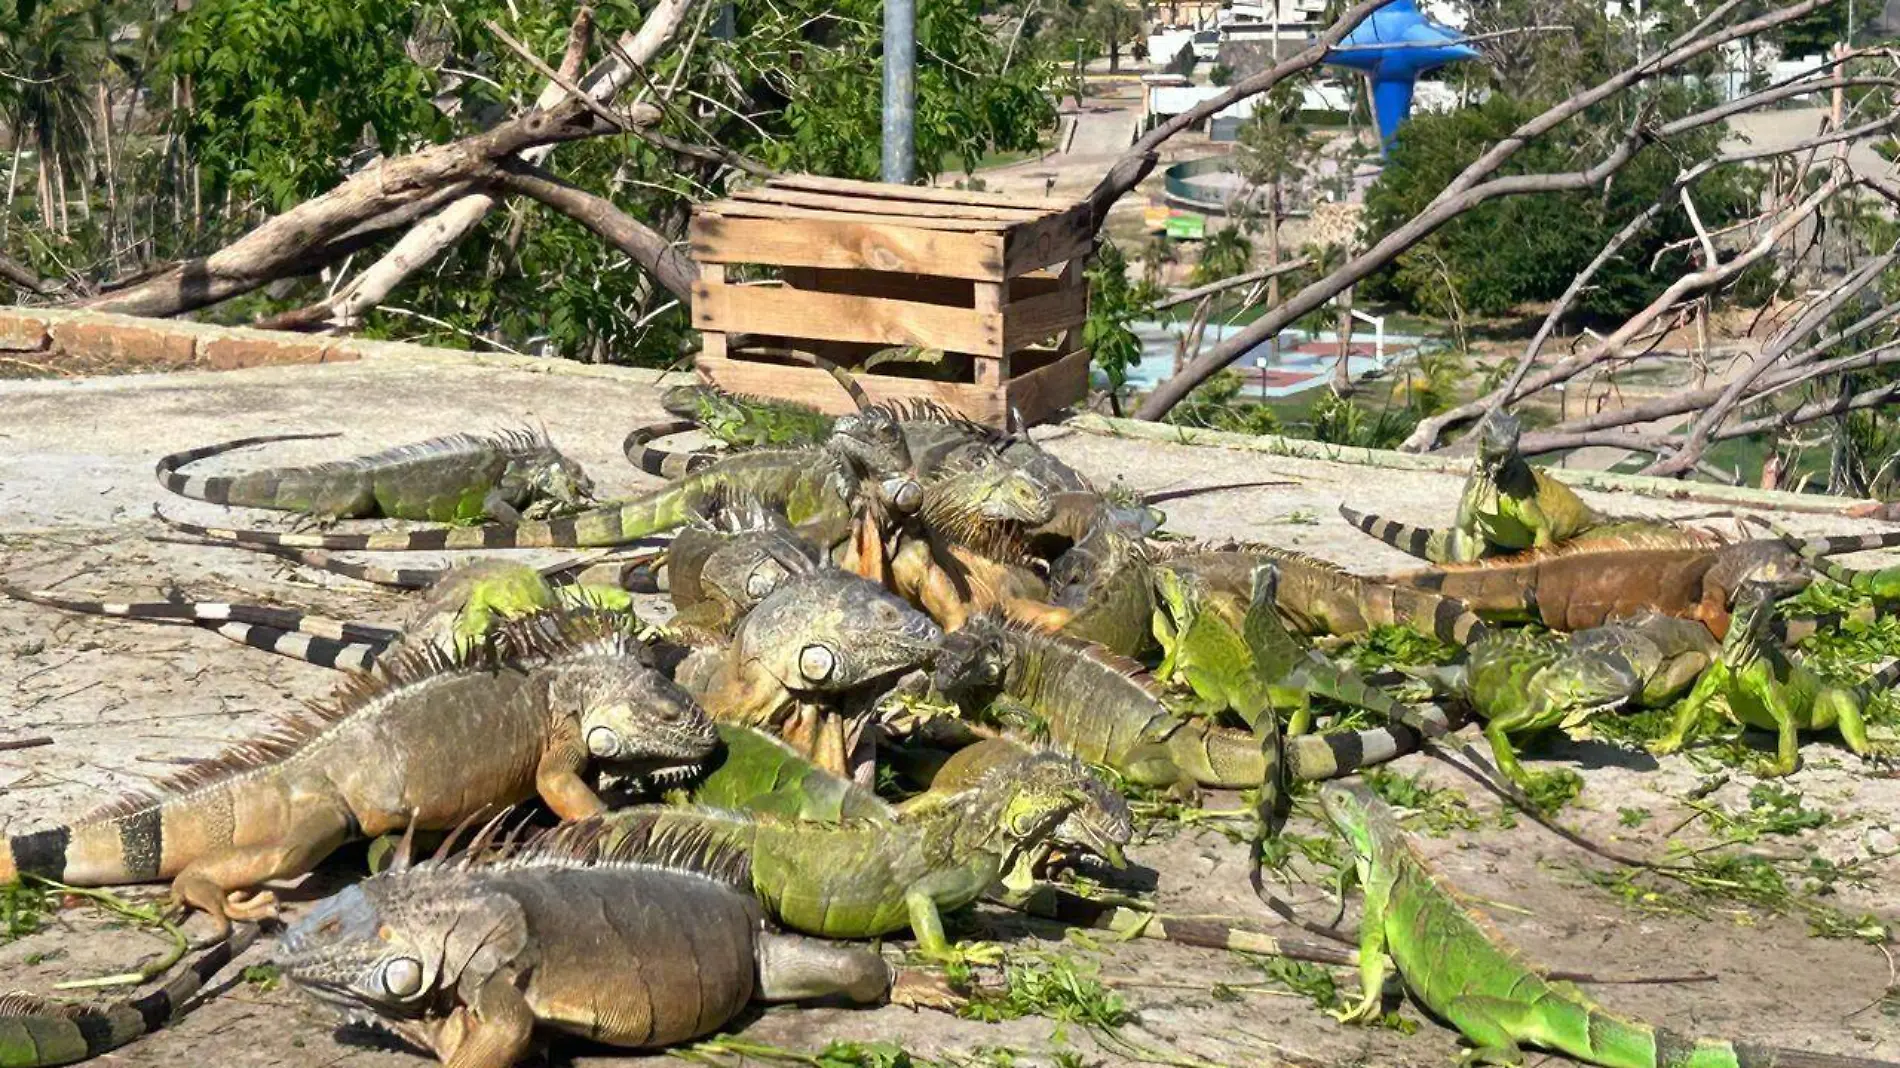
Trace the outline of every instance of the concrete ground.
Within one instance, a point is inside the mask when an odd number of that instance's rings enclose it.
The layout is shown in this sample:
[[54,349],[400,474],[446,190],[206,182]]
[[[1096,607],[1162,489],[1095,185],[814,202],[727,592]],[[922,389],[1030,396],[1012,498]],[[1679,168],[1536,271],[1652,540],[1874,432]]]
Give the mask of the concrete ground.
[[[173,586],[192,598],[270,600],[378,622],[400,615],[399,599],[340,579],[315,578],[249,554],[154,541],[152,461],[167,451],[253,433],[340,430],[339,441],[294,443],[229,457],[228,467],[360,452],[445,432],[537,421],[592,470],[606,495],[631,493],[653,484],[619,457],[625,431],[660,415],[651,374],[467,358],[387,358],[340,365],[0,384],[0,572],[10,581],[120,599],[147,599]],[[1862,941],[1811,937],[1803,917],[1759,912],[1722,897],[1672,909],[1671,883],[1617,895],[1595,883],[1620,871],[1518,818],[1506,829],[1490,796],[1467,790],[1471,827],[1419,841],[1535,961],[1595,973],[1713,973],[1714,982],[1589,987],[1602,1002],[1680,1030],[1900,1061],[1900,1006],[1890,957]],[[56,822],[153,781],[333,689],[335,674],[238,647],[204,630],[100,621],[0,600],[0,742],[49,735],[51,746],[0,752],[0,829],[15,834]],[[1446,1065],[1457,1053],[1455,1035],[1403,1006],[1417,1033],[1340,1027],[1304,998],[1264,985],[1261,965],[1238,955],[1147,941],[1064,940],[1059,930],[982,910],[961,936],[1002,941],[1020,958],[1060,956],[1096,971],[1134,1015],[1111,1032],[1035,1016],[996,1024],[900,1009],[776,1008],[740,1022],[739,1041],[812,1052],[832,1040],[898,1042],[917,1056],[989,1063],[1173,1064]],[[1171,530],[1199,537],[1242,537],[1304,548],[1363,571],[1406,567],[1407,559],[1348,528],[1333,511],[1341,500],[1419,522],[1443,519],[1457,495],[1458,477],[1116,438],[1052,426],[1037,435],[1087,474],[1153,492],[1246,481],[1285,483],[1167,502]],[[179,1024],[111,1057],[118,1064],[393,1066],[423,1063],[413,1053],[343,1030],[291,990],[238,981]],[[1587,787],[1562,817],[1575,829],[1625,852],[1660,858],[1670,837],[1689,847],[1709,842],[1709,825],[1684,800],[1703,775],[1686,755],[1658,761],[1599,741],[1582,740],[1533,750],[1540,764],[1578,769]],[[1746,846],[1758,855],[1846,863],[1900,849],[1900,787],[1820,736],[1804,747],[1805,768],[1784,785],[1833,818],[1827,826]],[[1279,929],[1246,887],[1245,822],[1157,823],[1132,851],[1131,887],[1151,886],[1168,912],[1225,916]],[[0,987],[47,992],[55,982],[120,970],[158,944],[73,906],[38,931],[10,940],[0,915]],[[1870,859],[1819,903],[1846,915],[1900,921],[1895,861]],[[294,901],[335,889],[361,860],[347,853],[283,896]],[[1590,493],[1592,501],[1615,511],[1684,514],[1708,505]],[[1727,812],[1745,808],[1753,777],[1741,772],[1696,804]],[[260,517],[167,497],[167,512],[200,519]],[[1288,893],[1311,916],[1330,915],[1323,890],[1302,884]],[[1789,513],[1786,524],[1803,531],[1858,529],[1848,521]],[[1399,767],[1450,787],[1462,782],[1438,764],[1413,757]],[[620,1056],[562,1045],[557,1062],[615,1064]],[[1205,809],[1234,809],[1238,798],[1215,794]]]

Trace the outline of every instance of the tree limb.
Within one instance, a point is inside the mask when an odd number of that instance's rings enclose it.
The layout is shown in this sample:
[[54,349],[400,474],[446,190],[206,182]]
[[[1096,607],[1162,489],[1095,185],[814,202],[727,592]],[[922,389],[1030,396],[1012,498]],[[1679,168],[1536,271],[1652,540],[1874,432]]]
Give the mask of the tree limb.
[[649,227],[630,216],[607,199],[574,186],[537,167],[520,160],[504,160],[484,177],[496,190],[530,197],[576,220],[628,256],[652,275],[657,282],[684,302],[691,302],[692,283],[699,277],[698,268],[686,253]]
[[1636,130],[1590,169],[1567,174],[1510,176],[1486,180],[1525,145],[1588,108],[1644,80],[1661,75],[1722,46],[1801,17],[1834,0],[1807,0],[1711,34],[1704,31],[1735,8],[1741,0],[1728,0],[1667,49],[1546,110],[1491,147],[1452,181],[1423,211],[1366,251],[1222,342],[1151,392],[1136,412],[1137,418],[1158,419],[1215,372],[1390,261],[1460,214],[1488,200],[1521,193],[1563,191],[1590,187],[1623,167],[1642,144],[1717,121],[1707,111],[1650,131]]
[[1233,288],[1265,280],[1311,265],[1311,259],[1303,257],[1272,266],[1232,276],[1192,289],[1171,295],[1153,305],[1153,310],[1158,311],[1220,293]]

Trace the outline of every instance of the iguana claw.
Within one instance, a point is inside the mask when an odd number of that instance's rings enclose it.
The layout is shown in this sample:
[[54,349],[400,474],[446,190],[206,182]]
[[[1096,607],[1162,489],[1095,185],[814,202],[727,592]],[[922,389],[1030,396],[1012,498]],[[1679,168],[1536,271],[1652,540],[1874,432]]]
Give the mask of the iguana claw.
[[1381,997],[1375,995],[1364,999],[1348,1008],[1327,1013],[1341,1023],[1351,1025],[1368,1025],[1381,1018]]
[[923,959],[947,965],[958,964],[974,966],[993,966],[1001,963],[1003,956],[1003,948],[991,942],[967,942],[947,946],[939,950],[917,949],[917,954]]

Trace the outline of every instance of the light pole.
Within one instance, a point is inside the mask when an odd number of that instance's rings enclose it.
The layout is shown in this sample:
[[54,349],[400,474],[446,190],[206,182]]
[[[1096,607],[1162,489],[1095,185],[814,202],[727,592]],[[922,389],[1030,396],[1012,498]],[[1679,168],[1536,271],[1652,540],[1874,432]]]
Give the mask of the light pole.
[[883,32],[882,141],[881,176],[886,183],[909,184],[913,179],[915,160],[914,135],[915,109],[915,0],[885,0]]

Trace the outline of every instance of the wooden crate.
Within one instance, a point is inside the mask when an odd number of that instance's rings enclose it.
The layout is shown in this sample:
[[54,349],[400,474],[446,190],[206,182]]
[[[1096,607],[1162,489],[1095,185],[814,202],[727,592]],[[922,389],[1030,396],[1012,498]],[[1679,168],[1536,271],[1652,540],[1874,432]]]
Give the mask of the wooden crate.
[[[724,389],[805,402],[835,413],[851,410],[850,401],[826,373],[798,360],[799,354],[814,354],[852,368],[873,352],[899,346],[943,351],[939,367],[885,363],[857,378],[875,400],[931,399],[985,423],[1001,426],[1012,406],[1029,422],[1039,421],[1086,396],[1089,359],[1079,343],[1088,297],[1082,266],[1092,247],[1094,227],[1087,205],[1046,203],[991,194],[792,175],[697,208],[690,227],[691,253],[702,271],[693,293],[693,322],[705,336],[698,371]],[[743,283],[728,271],[746,266]]]

